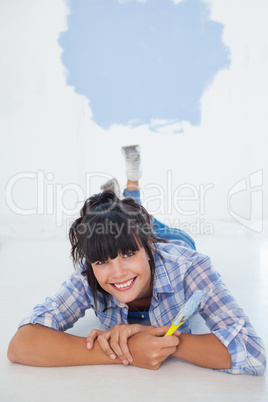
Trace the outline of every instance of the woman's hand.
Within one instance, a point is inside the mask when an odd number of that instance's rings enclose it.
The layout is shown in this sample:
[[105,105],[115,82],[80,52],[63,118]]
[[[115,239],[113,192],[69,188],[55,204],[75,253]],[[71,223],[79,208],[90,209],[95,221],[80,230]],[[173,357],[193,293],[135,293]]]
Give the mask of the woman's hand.
[[116,355],[121,360],[124,365],[129,365],[127,364],[132,363],[133,359],[130,353],[128,346],[128,338],[138,333],[146,331],[154,327],[136,324],[120,325],[119,324],[105,332],[97,329],[92,330],[86,340],[88,349],[91,349],[96,339],[103,350],[111,359],[116,359]]
[[131,363],[135,366],[154,370],[158,369],[163,361],[170,355],[176,352],[177,348],[179,344],[179,337],[177,337],[181,334],[178,330],[171,336],[164,336],[168,329],[169,329],[169,325],[166,326],[155,328],[150,329],[144,332],[136,334],[130,338],[128,343],[133,357],[133,362]]

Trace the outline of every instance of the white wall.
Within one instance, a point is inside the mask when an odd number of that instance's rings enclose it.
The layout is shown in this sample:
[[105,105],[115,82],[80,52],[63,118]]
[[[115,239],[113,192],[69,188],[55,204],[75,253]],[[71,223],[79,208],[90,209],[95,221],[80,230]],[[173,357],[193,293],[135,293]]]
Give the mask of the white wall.
[[[263,184],[255,189],[263,191],[263,216],[268,219],[267,184],[266,175],[268,162],[266,156],[268,119],[266,109],[268,102],[268,52],[267,1],[236,0],[229,2],[222,0],[207,0],[211,6],[211,18],[225,25],[223,41],[231,48],[231,69],[219,73],[201,100],[202,120],[200,127],[192,127],[186,122],[181,122],[185,134],[171,135],[168,127],[160,133],[153,133],[145,126],[134,128],[114,126],[107,131],[97,126],[91,117],[91,111],[85,98],[76,94],[65,82],[66,72],[61,62],[61,50],[57,42],[58,34],[65,29],[68,10],[63,0],[32,1],[6,0],[0,3],[0,44],[1,50],[0,83],[0,129],[2,141],[1,151],[2,173],[0,181],[2,195],[11,177],[18,173],[44,171],[44,197],[48,197],[41,206],[39,192],[39,215],[24,217],[18,216],[7,207],[5,200],[1,198],[1,218],[4,234],[13,236],[22,235],[33,230],[41,235],[65,232],[60,211],[63,197],[65,208],[71,209],[76,201],[98,190],[101,179],[94,179],[91,186],[86,186],[86,172],[95,175],[99,172],[116,176],[123,187],[125,180],[123,161],[119,150],[122,145],[139,142],[142,148],[143,186],[155,183],[160,185],[164,191],[164,197],[148,203],[148,198],[158,193],[156,189],[145,190],[145,203],[152,213],[157,210],[159,218],[173,220],[178,217],[181,222],[197,222],[198,218],[210,223],[216,221],[236,222],[227,209],[227,195],[233,185],[257,171],[263,171]],[[186,182],[199,191],[202,185],[213,186],[206,192],[204,212],[199,200],[180,204],[180,208],[188,211],[197,210],[194,215],[179,214],[175,207],[170,204],[176,188]],[[31,209],[37,205],[36,180],[23,179],[14,186],[13,201],[22,208]],[[231,204],[233,211],[240,216],[250,218],[250,192],[243,191],[233,197]],[[48,211],[51,193],[57,193],[58,211]],[[70,183],[81,186],[65,192],[62,197],[60,193]],[[253,218],[262,218],[260,203]],[[168,184],[168,180],[172,181],[172,189]]]
[[[9,179],[14,175],[21,172],[31,172],[35,174],[39,171],[43,171],[45,175],[51,171],[55,178],[52,182],[63,184],[77,182],[79,165],[78,160],[78,117],[80,97],[75,95],[73,89],[65,85],[65,71],[60,59],[61,50],[57,42],[59,32],[66,29],[66,20],[67,10],[63,1],[34,1],[28,0],[23,2],[12,0],[1,2],[0,22],[1,28],[0,42],[1,50],[1,88],[0,97],[1,115],[0,122],[2,142],[1,152],[2,170],[5,174],[1,176],[1,193],[4,194],[4,189]],[[31,209],[37,206],[37,180],[24,179],[18,182],[14,187],[14,202],[22,208]],[[3,196],[1,200],[1,211],[2,219],[7,216],[9,222],[18,221],[24,226],[26,222],[32,222],[35,216],[25,219],[18,216],[8,209]],[[37,222],[46,225],[50,219],[52,228],[55,220],[53,216],[45,216],[41,213]]]

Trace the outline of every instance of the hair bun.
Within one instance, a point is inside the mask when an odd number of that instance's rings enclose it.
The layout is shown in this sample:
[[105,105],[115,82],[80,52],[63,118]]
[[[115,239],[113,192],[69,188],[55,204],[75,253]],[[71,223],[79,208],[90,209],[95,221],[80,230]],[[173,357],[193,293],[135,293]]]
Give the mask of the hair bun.
[[80,212],[80,216],[82,217],[84,216],[93,210],[95,210],[99,205],[108,204],[118,203],[120,200],[112,190],[105,190],[101,193],[95,194],[86,200],[86,201],[83,207]]

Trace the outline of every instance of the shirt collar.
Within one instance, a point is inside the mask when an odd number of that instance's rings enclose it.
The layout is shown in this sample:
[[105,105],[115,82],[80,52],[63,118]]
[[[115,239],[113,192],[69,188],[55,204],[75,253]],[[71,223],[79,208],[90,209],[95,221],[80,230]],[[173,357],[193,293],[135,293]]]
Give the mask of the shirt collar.
[[[109,293],[106,297],[107,301],[107,309],[110,308],[111,308],[122,307],[120,308],[126,307],[126,304],[122,302],[120,302],[117,298],[110,294]],[[104,310],[104,302],[103,304],[103,312]]]

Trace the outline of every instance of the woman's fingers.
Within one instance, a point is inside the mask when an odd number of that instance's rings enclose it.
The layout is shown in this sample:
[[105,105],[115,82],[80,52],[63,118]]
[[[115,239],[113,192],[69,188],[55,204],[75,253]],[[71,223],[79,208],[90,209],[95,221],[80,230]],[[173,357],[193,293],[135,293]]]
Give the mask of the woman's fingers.
[[97,339],[100,346],[109,358],[114,359],[117,357],[121,360],[124,365],[127,365],[133,361],[132,357],[129,351],[127,344],[127,340],[129,336],[126,330],[122,332],[120,337],[120,331],[113,328],[113,330],[109,330],[104,332],[100,330],[95,329],[91,331],[86,340],[88,350],[92,348],[96,339]]
[[127,365],[133,361],[132,357],[129,351],[129,349],[127,343],[128,337],[126,333],[122,333],[120,334],[119,332],[112,335],[110,343],[112,348],[124,365]]
[[133,361],[133,359],[131,355],[128,347],[128,343],[127,342],[128,338],[122,338],[120,341],[120,345],[122,352],[129,363],[132,363]]
[[91,349],[93,346],[94,342],[98,336],[102,333],[103,333],[103,331],[95,329],[93,329],[88,336],[86,340],[86,344],[88,349]]
[[134,332],[138,330],[138,329],[133,328],[128,325],[117,325],[109,332],[109,336],[107,336],[107,332],[103,333],[98,337],[98,341],[100,345],[107,355],[111,356],[111,351],[121,360],[124,365],[127,365],[133,361],[132,357],[129,350],[127,343],[128,339],[132,334],[132,330]]
[[128,360],[124,354],[121,348],[120,333],[119,335],[119,332],[113,334],[110,341],[110,344],[112,348],[120,360],[121,360],[124,365],[128,365],[129,361]]
[[128,339],[136,333],[145,331],[146,327],[138,324],[133,324],[131,325],[117,325],[112,329],[110,338],[109,342],[111,347],[115,353],[125,366],[129,364],[133,362],[133,359],[130,353],[128,345]]
[[[151,328],[153,329],[148,330],[149,333],[155,336],[164,336],[170,327],[169,325],[164,325],[166,326],[157,327]],[[177,330],[176,330],[173,335],[178,336],[182,333],[181,332]],[[168,338],[167,336],[166,338]]]
[[113,350],[109,343],[109,340],[111,335],[110,331],[107,331],[100,334],[97,339],[99,344],[108,357],[114,360],[116,357],[115,351]]
[[167,357],[175,352],[179,343],[179,335],[181,334],[178,330],[171,336],[164,336],[167,331],[169,327],[167,324],[166,326],[155,328],[147,332],[154,336],[151,342],[153,353],[151,362],[153,366],[158,367]]

